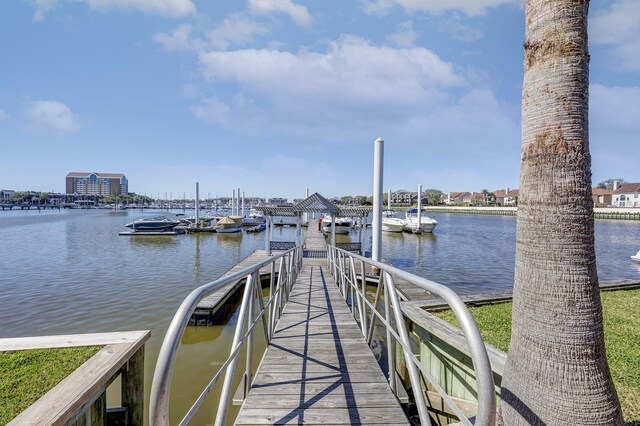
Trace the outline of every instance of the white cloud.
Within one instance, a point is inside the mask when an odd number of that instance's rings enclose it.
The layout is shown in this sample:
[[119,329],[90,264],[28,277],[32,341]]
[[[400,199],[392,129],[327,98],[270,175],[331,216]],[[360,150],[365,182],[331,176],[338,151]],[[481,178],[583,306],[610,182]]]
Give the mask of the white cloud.
[[485,14],[489,8],[496,7],[505,4],[511,4],[518,5],[522,3],[521,0],[421,0],[361,0],[360,2],[366,13],[373,14],[385,14],[395,7],[402,7],[407,13],[424,12],[436,14],[452,10],[456,10],[472,16]]
[[348,36],[331,43],[327,52],[301,51],[297,53],[263,49],[259,50],[249,49],[225,52],[220,51],[201,53],[199,58],[206,79],[217,84],[226,83],[237,85],[241,92],[277,107],[305,117],[310,112],[339,117],[347,110],[352,114],[367,117],[381,113],[386,117],[401,116],[417,105],[433,105],[446,96],[443,89],[463,86],[466,80],[449,64],[428,49],[415,47],[398,49],[373,45],[365,40]]
[[214,28],[206,31],[200,30],[198,35],[195,34],[196,30],[189,24],[180,25],[167,33],[163,32],[154,33],[153,40],[160,44],[166,51],[173,52],[201,52],[208,49],[221,50],[225,50],[233,46],[240,46],[252,42],[256,36],[263,35],[269,32],[267,27],[252,20],[242,14],[234,14],[224,19],[221,24]]
[[0,122],[3,121],[8,120],[9,116],[3,109],[0,109]]
[[264,25],[257,23],[240,14],[236,14],[226,18],[218,27],[208,32],[208,39],[212,47],[225,50],[231,46],[243,45],[254,40],[254,36],[267,34],[268,30]]
[[615,62],[621,69],[625,70],[640,71],[640,2],[636,0],[620,0],[613,3],[609,9],[594,13],[593,17],[591,20],[589,30],[591,42],[608,46],[611,46]]
[[167,16],[175,18],[187,16],[196,12],[196,8],[191,0],[84,0],[91,8],[105,11],[111,9],[130,10],[134,10],[145,13]]
[[200,51],[204,46],[204,42],[200,39],[192,37],[192,29],[191,25],[185,24],[177,27],[169,33],[158,32],[153,35],[153,40],[162,45],[165,50],[171,52]]
[[416,41],[418,37],[418,33],[413,29],[413,25],[411,21],[407,21],[400,24],[396,32],[388,36],[387,39],[390,42],[400,47],[410,47],[414,46]]
[[455,39],[465,42],[472,42],[478,40],[483,36],[483,32],[478,28],[473,26],[473,24],[469,25],[463,22],[459,13],[453,13],[451,17],[445,18],[439,20],[439,30],[450,34]]
[[[154,14],[175,18],[187,16],[196,12],[196,7],[191,0],[63,0],[67,2],[80,3],[85,3],[92,9],[103,11],[107,11],[112,9],[127,10],[135,10],[143,13]],[[58,6],[61,0],[29,0],[31,4],[35,9],[34,16],[34,20],[39,22],[44,20],[45,14]]]
[[343,37],[330,44],[326,52],[261,50],[248,49],[235,51],[201,53],[200,60],[204,75],[210,86],[210,95],[202,95],[191,110],[198,119],[258,137],[262,135],[281,136],[285,140],[303,140],[308,144],[354,144],[381,134],[395,141],[396,146],[409,146],[428,157],[448,156],[453,146],[459,157],[474,163],[493,167],[496,153],[513,156],[517,175],[519,144],[519,109],[501,104],[491,90],[476,76],[467,76],[426,48],[397,48],[375,45],[361,38]]
[[27,119],[27,128],[32,131],[43,133],[52,134],[60,136],[77,130],[81,127],[74,113],[70,110],[68,106],[61,102],[52,100],[38,100],[30,103],[25,111],[25,115]]
[[274,12],[278,12],[286,14],[299,26],[305,27],[310,25],[313,19],[306,7],[295,3],[291,0],[249,0],[249,9],[252,13],[261,14],[270,14]]
[[47,12],[56,8],[58,0],[31,0],[31,5],[35,8],[34,15],[33,19],[38,22],[42,22],[44,19],[44,17]]

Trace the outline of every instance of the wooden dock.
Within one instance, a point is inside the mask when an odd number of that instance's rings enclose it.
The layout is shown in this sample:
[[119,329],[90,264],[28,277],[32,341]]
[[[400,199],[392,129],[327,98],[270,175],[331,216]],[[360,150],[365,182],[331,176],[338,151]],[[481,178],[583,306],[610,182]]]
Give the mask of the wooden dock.
[[[226,301],[232,296],[240,285],[242,281],[238,281],[226,285],[211,294],[202,300],[197,306],[192,318],[193,318],[197,325],[200,319],[209,317]],[[265,250],[256,250],[218,278],[230,275],[243,269],[261,262],[269,258]],[[260,274],[268,274],[271,272],[270,267],[260,269]]]
[[[253,381],[253,386],[244,402],[235,424],[405,424],[409,424],[383,373],[360,331],[326,266],[326,260],[306,259],[273,337]],[[313,229],[310,225],[308,235],[313,235]]]

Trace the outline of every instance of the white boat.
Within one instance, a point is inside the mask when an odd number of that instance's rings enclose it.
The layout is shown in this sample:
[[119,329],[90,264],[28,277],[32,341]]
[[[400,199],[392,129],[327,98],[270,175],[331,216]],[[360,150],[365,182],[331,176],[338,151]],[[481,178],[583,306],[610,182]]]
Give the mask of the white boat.
[[418,210],[414,208],[406,211],[406,217],[404,223],[404,231],[415,233],[428,233],[433,232],[433,230],[437,225],[437,221],[427,216],[425,211],[423,210],[420,211],[420,226],[418,226]]
[[139,219],[125,225],[125,226],[134,230],[135,231],[166,231],[172,229],[181,223],[179,220],[167,218],[166,216],[157,216],[155,217],[151,217]]
[[405,224],[405,220],[400,218],[390,217],[382,217],[382,231],[387,232],[392,232],[399,233],[403,231]]
[[631,260],[634,262],[640,263],[640,251],[637,252],[635,256],[631,256]]
[[[337,217],[335,220],[335,234],[348,234],[351,229],[353,225],[353,221],[351,218],[341,217]],[[330,215],[327,215],[322,218],[322,231],[326,233],[331,233],[331,225],[332,219]]]
[[254,226],[266,223],[266,219],[262,213],[254,209],[251,209],[248,216],[244,217],[243,221],[243,225],[246,226]]

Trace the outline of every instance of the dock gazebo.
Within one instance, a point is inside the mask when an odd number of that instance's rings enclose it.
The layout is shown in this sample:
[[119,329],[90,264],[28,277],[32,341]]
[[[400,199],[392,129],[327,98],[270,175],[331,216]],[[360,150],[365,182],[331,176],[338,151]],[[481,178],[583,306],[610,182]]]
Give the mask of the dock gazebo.
[[[361,230],[365,225],[365,220],[370,212],[370,209],[360,207],[342,206],[337,205],[316,192],[307,198],[292,206],[257,206],[256,210],[261,211],[266,218],[267,229],[266,248],[267,254],[270,255],[273,250],[287,250],[300,244],[302,240],[301,237],[302,217],[306,213],[330,214],[332,219],[331,224],[330,244],[335,245],[335,217],[345,217],[358,218]],[[296,242],[272,241],[274,221],[274,217],[296,217]],[[348,243],[343,245],[345,249],[351,251],[356,251],[362,253],[362,233],[360,230],[358,243]]]

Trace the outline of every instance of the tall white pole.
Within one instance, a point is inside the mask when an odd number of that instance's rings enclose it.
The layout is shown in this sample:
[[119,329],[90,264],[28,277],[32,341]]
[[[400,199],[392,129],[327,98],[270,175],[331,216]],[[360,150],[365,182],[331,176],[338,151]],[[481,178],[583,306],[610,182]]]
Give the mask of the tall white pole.
[[417,220],[418,218],[418,231],[421,232],[421,212],[422,204],[421,200],[422,192],[422,186],[420,183],[418,186],[418,199],[417,203],[418,215]]
[[388,201],[387,206],[388,204],[387,209],[390,210],[391,210],[391,189],[388,189]]
[[236,216],[240,216],[241,215],[240,208],[240,199],[241,195],[240,188],[239,186],[237,189],[237,203],[236,212]]
[[380,262],[381,257],[382,223],[382,210],[383,188],[383,173],[384,151],[384,142],[381,138],[377,138],[374,143],[374,169],[373,192],[373,212],[372,235],[372,260]]
[[244,217],[245,205],[245,193],[246,192],[242,191],[242,197],[241,212],[240,216]]
[[236,196],[236,192],[234,188],[233,190],[232,196],[231,209],[231,214],[232,216],[235,215],[235,208],[236,202],[235,200]]
[[195,223],[196,227],[199,227],[199,182],[196,182],[195,187]]

